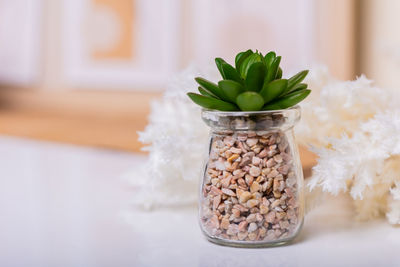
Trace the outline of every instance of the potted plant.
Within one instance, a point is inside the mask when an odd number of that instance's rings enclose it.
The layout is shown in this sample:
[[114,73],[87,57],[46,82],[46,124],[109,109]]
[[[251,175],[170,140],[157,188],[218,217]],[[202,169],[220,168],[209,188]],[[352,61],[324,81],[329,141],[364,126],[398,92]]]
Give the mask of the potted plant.
[[294,141],[293,127],[300,118],[300,109],[296,104],[306,98],[311,92],[303,81],[307,74],[307,70],[302,71],[288,79],[282,78],[282,70],[279,66],[281,58],[271,51],[264,56],[258,51],[247,50],[236,55],[234,67],[220,58],[214,59],[222,78],[217,84],[200,77],[195,78],[200,94],[188,93],[189,97],[197,104],[203,107],[202,118],[211,127],[210,142],[200,191],[199,210],[199,218],[202,231],[210,241],[225,245],[250,247],[267,246],[284,244],[294,239],[300,230],[304,215],[303,176],[297,147]]

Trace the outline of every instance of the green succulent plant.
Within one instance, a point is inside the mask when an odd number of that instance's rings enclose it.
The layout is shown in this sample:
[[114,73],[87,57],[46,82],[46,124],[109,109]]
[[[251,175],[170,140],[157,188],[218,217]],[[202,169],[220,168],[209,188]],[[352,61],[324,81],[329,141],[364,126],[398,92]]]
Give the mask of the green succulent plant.
[[235,58],[235,67],[229,64],[221,58],[216,58],[215,62],[222,78],[217,84],[200,77],[196,77],[195,80],[199,85],[198,89],[200,94],[194,93],[187,93],[193,102],[205,108],[223,111],[251,111],[270,110],[285,109],[297,104],[304,99],[310,94],[311,90],[307,89],[307,84],[302,82],[308,73],[308,70],[304,70],[287,79],[282,79],[282,70],[279,66],[281,60],[281,56],[276,56],[275,52],[271,51],[264,56],[258,51],[254,52],[250,49],[246,51],[238,53]]

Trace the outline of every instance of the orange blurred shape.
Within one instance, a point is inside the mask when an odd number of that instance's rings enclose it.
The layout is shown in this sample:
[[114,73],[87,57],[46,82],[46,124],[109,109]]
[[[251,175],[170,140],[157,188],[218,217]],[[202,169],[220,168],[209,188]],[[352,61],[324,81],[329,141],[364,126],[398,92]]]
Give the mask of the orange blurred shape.
[[105,48],[104,47],[95,49],[91,51],[91,55],[94,60],[113,59],[120,59],[127,60],[132,59],[133,55],[134,41],[133,43],[134,36],[133,23],[135,14],[134,11],[134,0],[92,0],[92,7],[95,12],[100,8],[108,11],[106,12],[111,12],[112,16],[111,18],[116,18],[118,27],[118,40],[112,40],[112,46]]

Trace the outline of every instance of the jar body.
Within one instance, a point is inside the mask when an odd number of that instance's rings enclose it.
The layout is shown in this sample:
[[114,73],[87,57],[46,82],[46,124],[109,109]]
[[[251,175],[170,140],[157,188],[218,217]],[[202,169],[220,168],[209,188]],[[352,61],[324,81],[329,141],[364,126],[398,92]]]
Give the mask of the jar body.
[[203,111],[203,119],[211,126],[210,143],[200,190],[199,207],[200,226],[207,239],[213,242],[224,245],[248,247],[260,247],[284,244],[294,239],[302,226],[304,215],[303,177],[297,146],[294,141],[293,126],[300,116],[299,107],[290,110],[249,113],[235,113]]

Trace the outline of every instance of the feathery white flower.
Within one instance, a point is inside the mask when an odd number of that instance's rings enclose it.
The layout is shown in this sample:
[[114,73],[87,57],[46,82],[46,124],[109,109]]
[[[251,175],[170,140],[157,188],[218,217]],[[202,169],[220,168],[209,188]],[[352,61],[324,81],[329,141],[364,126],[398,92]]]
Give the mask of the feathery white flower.
[[348,192],[352,198],[358,217],[362,219],[367,219],[376,217],[386,213],[389,222],[393,224],[400,224],[400,218],[400,110],[396,105],[400,100],[400,95],[392,90],[373,87],[371,81],[362,76],[354,81],[336,81],[324,75],[311,75],[309,83],[313,92],[310,98],[306,100],[302,106],[303,118],[296,132],[298,139],[302,142],[313,146],[312,150],[318,155],[318,163],[313,169],[313,174],[308,184],[310,191],[320,187],[323,191],[336,195],[340,192]]

